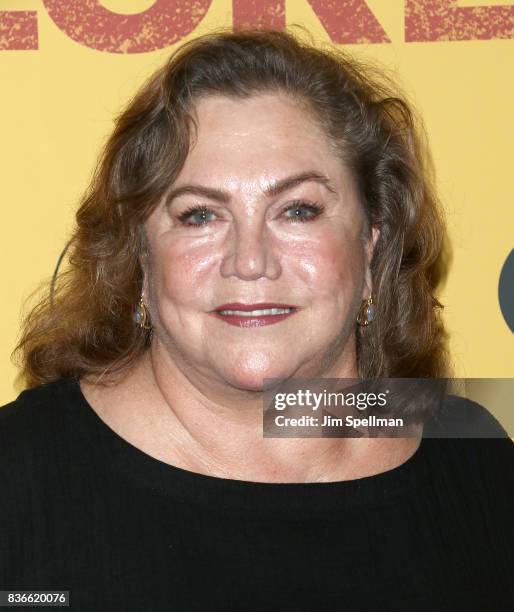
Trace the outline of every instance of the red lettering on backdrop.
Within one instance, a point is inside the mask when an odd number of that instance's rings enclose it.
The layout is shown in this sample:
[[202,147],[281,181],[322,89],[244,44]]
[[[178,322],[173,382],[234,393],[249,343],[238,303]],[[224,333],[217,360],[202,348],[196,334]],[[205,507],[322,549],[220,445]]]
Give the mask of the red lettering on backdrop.
[[283,30],[285,26],[285,0],[233,0],[233,29],[234,31],[246,28],[254,28],[258,29],[271,28],[279,30]]
[[[184,38],[199,24],[209,9],[212,0],[158,0],[147,10],[135,15],[124,15],[107,10],[96,0],[42,0],[50,16],[57,26],[76,42],[97,50],[118,53],[140,53],[164,48]],[[405,42],[426,42],[512,38],[514,34],[514,6],[458,7],[458,0],[405,0]],[[364,0],[307,0],[333,42],[338,44],[391,42]],[[38,50],[37,12],[33,11],[0,11],[0,50]],[[235,30],[245,27],[283,29],[285,25],[285,0],[233,0],[233,26]]]
[[59,28],[75,41],[93,49],[115,53],[142,53],[164,48],[184,38],[198,25],[205,15],[212,0],[157,0],[150,8],[137,14],[124,15],[107,10],[96,0],[42,0],[49,15]]
[[514,33],[514,6],[458,7],[458,0],[406,0],[405,9],[405,42],[425,42],[475,40],[486,40],[498,38],[512,38]]
[[[372,13],[364,0],[307,0],[333,42],[338,44],[391,42],[388,37]],[[247,27],[260,28],[276,28],[282,30],[285,25],[285,0],[233,0],[233,26],[235,30]]]
[[367,5],[363,0],[308,0],[314,11],[333,42],[337,44],[368,43],[382,43],[391,41]]
[[37,14],[35,11],[0,11],[0,50],[38,50],[38,37]]

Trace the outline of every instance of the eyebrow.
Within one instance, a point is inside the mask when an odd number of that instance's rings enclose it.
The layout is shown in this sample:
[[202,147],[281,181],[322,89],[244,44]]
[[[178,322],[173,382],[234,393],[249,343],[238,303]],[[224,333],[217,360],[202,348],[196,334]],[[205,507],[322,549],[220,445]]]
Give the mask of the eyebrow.
[[[275,197],[305,182],[316,182],[322,185],[331,193],[337,194],[336,190],[332,185],[328,177],[315,171],[306,171],[298,174],[283,178],[269,186],[264,190],[264,194],[268,197]],[[174,199],[182,195],[187,194],[206,197],[213,200],[226,204],[230,201],[231,197],[229,193],[225,191],[200,185],[189,184],[177,187],[171,190],[166,198],[166,206],[169,206]]]

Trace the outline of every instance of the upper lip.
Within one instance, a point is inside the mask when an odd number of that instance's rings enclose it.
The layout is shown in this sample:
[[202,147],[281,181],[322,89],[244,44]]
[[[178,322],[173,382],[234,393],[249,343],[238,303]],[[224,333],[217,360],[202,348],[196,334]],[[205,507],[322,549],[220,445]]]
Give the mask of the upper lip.
[[253,304],[247,304],[236,302],[222,304],[213,310],[216,312],[222,310],[236,310],[243,311],[262,310],[266,309],[279,308],[283,309],[288,308],[288,309],[297,308],[294,306],[289,304],[266,302],[257,303]]

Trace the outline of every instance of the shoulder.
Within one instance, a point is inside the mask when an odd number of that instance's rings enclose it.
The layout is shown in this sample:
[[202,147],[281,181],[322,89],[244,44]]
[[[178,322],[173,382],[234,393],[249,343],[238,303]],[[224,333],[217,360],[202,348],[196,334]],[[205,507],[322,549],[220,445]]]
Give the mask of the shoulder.
[[442,481],[467,483],[467,487],[476,492],[477,496],[487,493],[498,499],[510,500],[511,505],[514,486],[514,443],[498,420],[482,405],[463,397],[450,395],[445,398],[438,415],[429,421],[424,427],[423,434],[425,448],[429,450],[430,472]]
[[440,494],[441,503],[446,503],[453,499],[459,501],[467,513],[476,505],[490,504],[486,511],[493,514],[504,525],[506,520],[511,521],[512,509],[514,501],[514,442],[509,438],[471,438],[427,438],[422,441],[425,451],[426,463],[424,467],[429,480]]
[[10,427],[16,422],[35,417],[42,417],[46,418],[58,413],[65,400],[70,398],[70,388],[74,381],[71,379],[64,378],[53,382],[42,384],[22,391],[15,400],[5,405],[0,407],[0,428]]
[[430,472],[442,480],[464,483],[479,496],[486,492],[498,499],[509,499],[512,504],[512,492],[514,488],[514,443],[508,433],[495,417],[481,404],[460,396],[449,395],[445,399],[437,416],[431,419],[424,427],[423,434],[425,448],[430,449]]
[[53,437],[58,435],[62,430],[70,409],[77,400],[73,390],[73,385],[77,383],[72,379],[61,379],[54,382],[44,384],[22,391],[14,401],[0,407],[0,461],[6,459],[36,453],[38,448],[49,445]]
[[509,434],[498,420],[482,405],[464,397],[453,395],[447,395],[444,400],[437,415],[426,423],[423,433],[424,437],[447,438],[508,438]]

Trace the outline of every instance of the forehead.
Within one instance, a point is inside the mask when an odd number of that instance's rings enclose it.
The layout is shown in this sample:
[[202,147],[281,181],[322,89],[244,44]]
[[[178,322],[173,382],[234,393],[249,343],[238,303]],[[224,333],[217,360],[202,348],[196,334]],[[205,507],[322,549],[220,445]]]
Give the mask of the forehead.
[[181,174],[181,179],[208,178],[210,174],[214,179],[221,174],[229,174],[248,180],[267,177],[281,178],[277,175],[309,169],[331,174],[334,181],[344,173],[344,169],[329,140],[311,113],[302,105],[284,94],[266,93],[242,99],[218,95],[210,95],[200,99],[195,105],[194,114],[197,130],[193,132],[189,154]]
[[281,131],[293,128],[300,122],[303,124],[308,123],[311,130],[316,132],[319,137],[323,135],[312,113],[307,112],[307,107],[285,93],[273,93],[258,93],[245,98],[240,98],[222,95],[208,95],[201,98],[195,103],[194,112],[200,123],[200,127],[204,133],[215,131],[229,131],[236,128],[239,134],[245,133],[250,130],[258,132],[266,132],[265,127],[273,126]]

